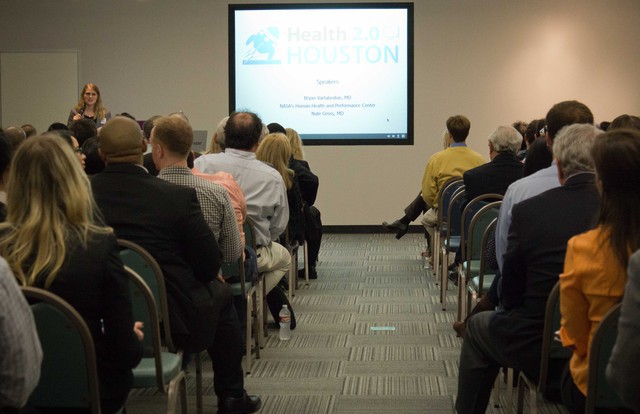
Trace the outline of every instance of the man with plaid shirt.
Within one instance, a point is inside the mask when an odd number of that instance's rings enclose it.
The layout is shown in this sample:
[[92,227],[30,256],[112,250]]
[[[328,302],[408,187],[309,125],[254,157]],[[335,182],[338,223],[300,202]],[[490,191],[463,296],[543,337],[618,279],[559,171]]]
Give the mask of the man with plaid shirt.
[[242,245],[234,211],[229,197],[226,190],[222,186],[195,176],[187,165],[187,158],[191,149],[193,138],[193,132],[188,122],[177,116],[168,116],[156,120],[151,136],[152,154],[154,162],[159,171],[158,177],[175,184],[191,187],[195,189],[205,219],[215,236],[223,255],[223,261],[232,262],[239,258],[242,253]]

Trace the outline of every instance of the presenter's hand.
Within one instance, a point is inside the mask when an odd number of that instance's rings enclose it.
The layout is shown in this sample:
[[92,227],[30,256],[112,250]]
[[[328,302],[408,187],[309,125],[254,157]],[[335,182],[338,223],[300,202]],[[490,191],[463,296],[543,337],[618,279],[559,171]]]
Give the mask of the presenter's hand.
[[78,113],[74,115],[73,120],[76,121],[80,120],[82,117],[83,116]]

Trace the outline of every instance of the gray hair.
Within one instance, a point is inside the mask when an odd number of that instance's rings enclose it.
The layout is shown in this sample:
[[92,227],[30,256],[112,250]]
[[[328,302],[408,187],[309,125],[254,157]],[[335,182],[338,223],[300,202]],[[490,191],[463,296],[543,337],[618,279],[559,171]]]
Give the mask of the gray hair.
[[216,128],[216,130],[217,142],[221,149],[224,150],[226,146],[225,141],[225,135],[224,128],[229,118],[229,116],[227,116],[222,119],[221,119]]
[[558,133],[553,144],[553,154],[563,171],[566,177],[579,172],[594,172],[594,162],[591,154],[591,150],[597,137],[603,134],[603,131],[590,124],[573,124],[562,128]]
[[494,150],[498,153],[510,153],[514,156],[521,147],[523,139],[521,133],[512,126],[500,126],[489,136],[489,140]]

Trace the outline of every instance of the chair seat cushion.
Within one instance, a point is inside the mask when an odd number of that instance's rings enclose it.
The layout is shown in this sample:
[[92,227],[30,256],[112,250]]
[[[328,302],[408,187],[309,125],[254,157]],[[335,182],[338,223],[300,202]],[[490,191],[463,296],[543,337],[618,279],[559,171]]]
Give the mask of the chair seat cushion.
[[470,279],[478,275],[480,270],[480,260],[472,260],[470,261],[464,261],[462,264],[462,269],[466,276],[467,274],[467,279]]
[[[134,379],[133,384],[133,388],[149,388],[158,386],[156,377],[155,360],[151,356],[150,358],[143,358],[138,365],[133,370],[133,375]],[[167,352],[162,352],[161,355],[162,360],[163,378],[164,384],[168,384],[181,370],[182,360],[181,355]]]
[[[482,292],[484,292],[488,291],[496,275],[492,274],[485,274],[483,278],[483,281]],[[475,291],[475,292],[479,292],[479,276],[476,276],[471,279],[468,284],[469,289]]]

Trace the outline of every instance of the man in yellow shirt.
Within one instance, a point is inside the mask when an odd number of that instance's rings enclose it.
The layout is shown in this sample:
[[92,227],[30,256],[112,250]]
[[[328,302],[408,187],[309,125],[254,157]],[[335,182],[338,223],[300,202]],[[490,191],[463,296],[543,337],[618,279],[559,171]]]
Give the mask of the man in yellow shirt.
[[437,214],[438,193],[443,184],[452,177],[462,177],[464,172],[485,163],[485,159],[478,153],[468,148],[466,142],[470,128],[470,122],[468,118],[462,115],[456,115],[448,118],[446,122],[446,134],[451,144],[442,151],[433,154],[426,166],[422,181],[422,192],[405,210],[405,216],[391,223],[384,222],[383,226],[388,230],[397,232],[396,238],[401,238],[408,229],[408,224],[415,219],[422,213],[426,211],[422,221],[430,234],[433,230]]
[[481,165],[486,162],[482,155],[468,148],[466,142],[470,127],[470,121],[465,116],[457,115],[449,118],[446,123],[447,129],[453,141],[448,148],[433,155],[427,164],[422,180],[422,196],[426,204],[430,208],[423,217],[422,222],[428,230],[434,226],[437,213],[438,194],[443,184],[451,178],[461,177],[465,171]]

